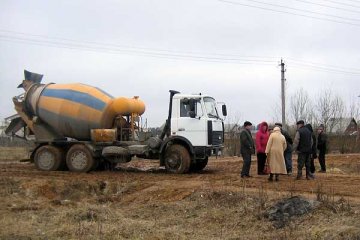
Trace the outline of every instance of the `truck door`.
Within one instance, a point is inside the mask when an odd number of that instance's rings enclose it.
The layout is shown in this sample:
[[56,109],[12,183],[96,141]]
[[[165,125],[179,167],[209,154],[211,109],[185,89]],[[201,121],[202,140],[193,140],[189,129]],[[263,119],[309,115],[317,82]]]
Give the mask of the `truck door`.
[[180,102],[179,113],[179,117],[177,120],[177,124],[176,135],[182,136],[186,138],[191,142],[193,146],[207,146],[207,133],[206,129],[207,123],[206,118],[204,118],[204,111],[201,103],[200,98],[195,100],[195,108],[193,114],[195,113],[195,117],[191,115],[190,103],[189,99],[181,99]]

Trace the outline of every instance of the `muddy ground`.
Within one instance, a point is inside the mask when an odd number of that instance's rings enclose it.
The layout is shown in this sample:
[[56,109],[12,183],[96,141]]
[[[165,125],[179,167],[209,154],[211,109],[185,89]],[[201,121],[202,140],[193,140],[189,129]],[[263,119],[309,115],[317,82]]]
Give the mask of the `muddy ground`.
[[[157,161],[134,160],[128,164],[120,165],[116,171],[98,172],[83,174],[67,172],[43,172],[36,170],[33,164],[2,160],[0,164],[0,239],[360,239],[360,155],[329,155],[327,161],[328,173],[316,173],[316,180],[295,180],[295,176],[281,176],[279,182],[267,182],[267,176],[256,176],[256,162],[254,158],[251,169],[253,177],[248,179],[241,179],[239,174],[242,164],[242,159],[238,157],[212,158],[203,172],[195,174],[176,175],[166,173],[163,168],[159,168]],[[286,224],[280,228],[267,218],[267,210],[278,201],[297,195],[301,195],[308,199],[318,201],[317,208],[306,214],[286,219]]]

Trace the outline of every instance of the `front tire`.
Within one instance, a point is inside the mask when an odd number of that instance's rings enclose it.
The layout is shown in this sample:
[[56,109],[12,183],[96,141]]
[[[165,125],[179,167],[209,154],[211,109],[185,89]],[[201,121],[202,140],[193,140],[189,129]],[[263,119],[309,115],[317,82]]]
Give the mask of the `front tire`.
[[192,172],[199,172],[201,171],[207,166],[208,162],[208,157],[204,158],[206,159],[196,159],[196,162],[192,164],[191,163],[190,170]]
[[88,172],[94,168],[95,166],[95,160],[92,155],[90,151],[85,145],[79,144],[74,144],[69,150],[66,157],[66,163],[70,171],[75,172]]
[[168,172],[173,173],[179,174],[188,172],[190,167],[191,159],[189,152],[184,146],[176,144],[169,146],[166,150],[166,151],[164,159],[165,167]]
[[44,171],[57,171],[63,169],[65,165],[65,159],[63,150],[57,147],[48,145],[46,145],[38,148],[35,153],[34,158],[34,162],[37,169]]

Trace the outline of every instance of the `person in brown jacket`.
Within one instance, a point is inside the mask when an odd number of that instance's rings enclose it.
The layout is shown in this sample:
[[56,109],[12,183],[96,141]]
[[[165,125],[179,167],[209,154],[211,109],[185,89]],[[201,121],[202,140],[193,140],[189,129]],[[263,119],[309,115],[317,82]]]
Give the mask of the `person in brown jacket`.
[[281,129],[279,127],[275,127],[269,138],[265,151],[267,155],[267,164],[269,164],[271,173],[268,180],[273,182],[273,177],[275,174],[275,181],[279,181],[279,175],[282,174],[287,174],[286,166],[285,165],[284,152],[287,146],[285,138],[281,133]]

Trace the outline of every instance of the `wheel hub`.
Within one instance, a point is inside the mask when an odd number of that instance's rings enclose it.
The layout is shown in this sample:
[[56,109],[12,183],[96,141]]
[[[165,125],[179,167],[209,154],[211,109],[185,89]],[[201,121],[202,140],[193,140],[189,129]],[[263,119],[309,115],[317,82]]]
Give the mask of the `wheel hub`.
[[50,152],[48,151],[46,151],[39,154],[38,158],[38,162],[39,166],[43,169],[50,169],[53,165],[55,160],[55,156]]
[[169,167],[173,169],[175,169],[179,168],[181,164],[181,159],[175,154],[173,154],[169,156],[167,160],[168,164]]
[[86,154],[82,151],[75,151],[71,156],[70,161],[72,162],[72,166],[77,169],[84,169],[87,165],[87,158]]

